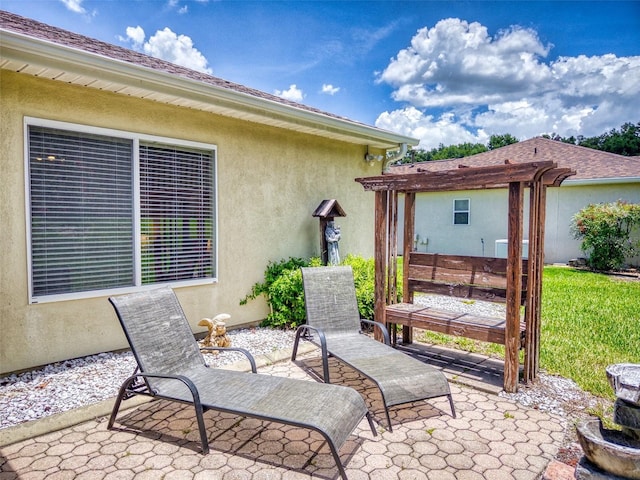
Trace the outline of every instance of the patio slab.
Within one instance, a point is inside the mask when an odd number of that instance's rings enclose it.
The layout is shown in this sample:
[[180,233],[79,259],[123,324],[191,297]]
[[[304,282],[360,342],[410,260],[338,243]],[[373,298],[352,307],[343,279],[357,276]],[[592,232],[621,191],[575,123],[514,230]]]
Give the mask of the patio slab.
[[[0,479],[100,479],[153,478],[285,480],[316,478],[339,479],[330,451],[318,434],[303,429],[215,412],[206,412],[205,419],[210,436],[211,454],[200,454],[199,435],[192,407],[161,401],[153,401],[140,404],[120,414],[114,430],[106,430],[106,416],[99,415],[76,424],[8,444],[0,448]],[[451,418],[447,399],[443,398],[391,408],[392,433],[385,428],[384,412],[378,390],[367,380],[351,369],[335,361],[330,361],[331,378],[358,389],[374,413],[379,435],[373,438],[365,419],[339,452],[350,480],[405,479],[490,479],[539,480],[558,451],[567,426],[562,418],[528,408],[492,393],[492,387],[480,390],[458,383],[451,384],[458,417]],[[309,346],[294,364],[288,360],[288,352],[279,352],[271,358],[261,359],[258,372],[312,381],[323,370],[317,350]],[[455,352],[437,352],[444,358],[455,356]],[[483,370],[463,367],[477,376]],[[424,357],[434,352],[416,352]],[[74,411],[67,414],[72,417],[78,413]],[[104,403],[110,410],[111,402]]]

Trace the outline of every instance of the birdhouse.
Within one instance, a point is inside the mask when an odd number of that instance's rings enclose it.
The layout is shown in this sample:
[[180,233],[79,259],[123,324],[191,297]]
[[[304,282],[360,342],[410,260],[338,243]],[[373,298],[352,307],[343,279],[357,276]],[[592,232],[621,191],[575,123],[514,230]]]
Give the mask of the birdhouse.
[[328,247],[325,234],[328,223],[333,221],[335,217],[345,217],[346,214],[335,198],[327,200],[323,200],[315,210],[311,216],[319,218],[320,236],[320,248],[322,263],[327,266],[328,258]]

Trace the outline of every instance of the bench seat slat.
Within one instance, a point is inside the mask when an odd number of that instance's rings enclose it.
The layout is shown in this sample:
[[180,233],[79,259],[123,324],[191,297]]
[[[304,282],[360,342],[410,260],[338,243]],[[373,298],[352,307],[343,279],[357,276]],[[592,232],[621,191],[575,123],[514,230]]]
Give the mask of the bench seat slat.
[[[477,340],[501,344],[505,343],[505,322],[504,318],[482,316],[440,309],[407,303],[398,303],[386,307],[386,322],[396,324],[428,330],[451,335],[471,338]],[[524,338],[525,325],[522,321],[520,326],[521,334],[521,343]]]

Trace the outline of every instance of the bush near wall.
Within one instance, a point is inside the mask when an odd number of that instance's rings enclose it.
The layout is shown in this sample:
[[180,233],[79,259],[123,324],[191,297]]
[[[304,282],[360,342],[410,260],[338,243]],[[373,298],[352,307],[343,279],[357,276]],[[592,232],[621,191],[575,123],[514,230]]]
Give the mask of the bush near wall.
[[632,232],[640,226],[640,204],[632,204],[620,201],[610,203],[590,204],[572,217],[571,230],[575,238],[581,240],[581,249],[588,255],[587,264],[591,269],[601,271],[618,270],[624,267],[627,259],[636,255],[640,247],[640,241],[632,239]]
[[[295,328],[306,323],[306,316],[301,272],[300,267],[317,267],[322,266],[321,260],[317,258],[305,259],[293,257],[275,262],[270,262],[266,268],[264,281],[254,284],[251,291],[239,304],[243,305],[259,296],[264,295],[270,308],[270,313],[260,325],[279,328]],[[343,261],[341,265],[350,265],[353,270],[358,305],[361,318],[373,319],[374,305],[374,260],[352,255],[348,255]]]

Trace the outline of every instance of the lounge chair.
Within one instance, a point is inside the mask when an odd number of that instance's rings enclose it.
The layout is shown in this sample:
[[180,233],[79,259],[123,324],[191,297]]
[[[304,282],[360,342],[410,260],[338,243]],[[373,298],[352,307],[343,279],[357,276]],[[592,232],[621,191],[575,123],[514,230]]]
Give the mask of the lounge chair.
[[[310,336],[312,342],[321,348],[323,367],[323,376],[326,383],[330,382],[328,363],[328,357],[332,356],[353,368],[374,382],[380,390],[385,410],[388,428],[392,430],[388,407],[443,396],[448,396],[453,418],[456,415],[448,381],[442,372],[391,347],[386,327],[378,322],[360,320],[352,270],[349,266],[302,268],[307,320],[307,324],[299,327],[296,332],[292,357],[292,362],[296,359],[298,345],[301,335]],[[385,342],[379,342],[362,333],[361,321],[381,329]]]
[[320,433],[328,443],[341,476],[346,479],[345,472],[337,452],[362,419],[367,416],[372,433],[377,434],[361,395],[351,388],[267,375],[256,374],[255,362],[248,351],[244,351],[250,360],[253,374],[207,367],[190,327],[176,296],[169,287],[150,291],[109,298],[115,309],[138,365],[138,370],[122,384],[107,427],[112,428],[122,400],[138,394],[194,405],[198,423],[203,453],[209,453],[208,438],[203,419],[203,411],[214,410],[311,429]]

